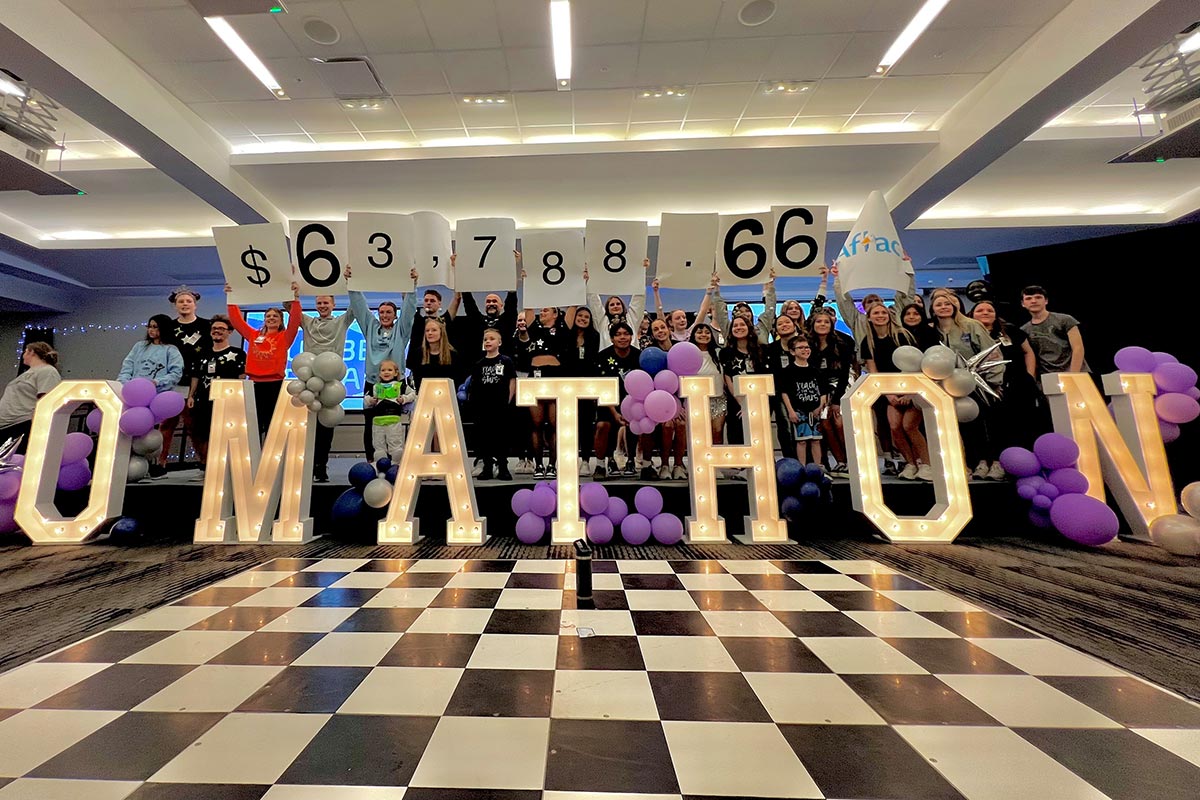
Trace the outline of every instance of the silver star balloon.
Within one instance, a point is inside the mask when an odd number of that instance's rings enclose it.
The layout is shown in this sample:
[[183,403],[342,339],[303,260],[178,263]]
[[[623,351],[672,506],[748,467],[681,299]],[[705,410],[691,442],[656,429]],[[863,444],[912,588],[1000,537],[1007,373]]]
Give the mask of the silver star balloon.
[[11,462],[11,458],[16,452],[23,438],[23,434],[4,442],[0,447],[0,473],[20,470],[22,465]]
[[1010,363],[1011,360],[1000,360],[988,361],[987,359],[1001,347],[1001,343],[997,343],[966,360],[960,353],[958,357],[962,367],[970,371],[978,387],[982,392],[985,399],[992,398],[999,400],[1000,396],[990,384],[980,370],[989,370]]

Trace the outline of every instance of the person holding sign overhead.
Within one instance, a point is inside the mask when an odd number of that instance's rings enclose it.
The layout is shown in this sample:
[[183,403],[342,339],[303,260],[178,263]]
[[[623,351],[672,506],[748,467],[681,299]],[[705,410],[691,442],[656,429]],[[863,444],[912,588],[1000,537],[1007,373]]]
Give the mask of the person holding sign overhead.
[[[628,306],[620,296],[612,295],[605,298],[600,294],[588,292],[587,297],[588,308],[591,312],[592,325],[599,334],[599,347],[603,349],[613,346],[609,333],[611,326],[619,322],[624,322],[634,329],[641,323],[645,307],[645,288],[643,280],[642,292],[631,295]],[[585,262],[584,269],[585,282],[590,280],[588,266]],[[645,258],[642,263],[643,269],[648,271],[650,264],[649,258]]]
[[[511,358],[515,352],[515,344],[510,333],[515,330],[518,313],[516,291],[508,291],[503,301],[498,293],[490,292],[485,297],[482,311],[471,292],[458,292],[451,304],[451,316],[456,312],[460,302],[464,310],[464,319],[455,321],[455,327],[463,326],[463,339],[469,338],[473,342],[481,341],[485,331],[491,329],[501,333],[504,338],[499,352]],[[513,255],[519,265],[520,253],[514,249]],[[457,260],[453,254],[451,260],[452,266]]]
[[661,298],[659,281],[656,277],[652,284],[658,318],[667,322],[671,338],[675,342],[683,342],[689,339],[692,327],[705,321],[711,307],[713,295],[717,292],[719,284],[719,277],[714,274],[699,307],[693,322],[689,325],[686,311],[680,308],[672,310],[669,314],[665,314]]
[[[413,283],[413,291],[403,296],[401,309],[392,300],[380,303],[377,317],[372,315],[363,293],[352,289],[348,291],[350,302],[350,311],[363,335],[366,345],[366,353],[364,361],[364,396],[370,396],[374,385],[379,381],[379,368],[383,361],[390,360],[399,363],[404,361],[405,352],[408,346],[416,310],[416,291],[417,273],[414,268],[410,273]],[[367,460],[371,460],[374,450],[372,440],[373,411],[364,407],[363,451]],[[348,283],[352,281],[352,268],[347,264],[343,272]]]
[[[744,302],[735,303],[733,307],[733,317],[741,317],[753,328],[758,342],[766,343],[770,338],[776,316],[777,298],[775,286],[776,275],[773,267],[769,273],[769,279],[763,286],[764,310],[756,322],[750,305]],[[728,331],[730,320],[728,303],[721,297],[718,283],[718,290],[714,295],[712,303],[714,324],[720,331]]]
[[[303,333],[303,351],[317,355],[327,352],[337,353],[340,357],[344,356],[346,338],[348,329],[354,318],[351,313],[344,313],[336,318],[331,315],[335,305],[335,298],[331,295],[320,295],[315,298],[316,316],[302,315],[301,322]],[[335,428],[320,425],[316,427],[315,444],[315,453],[313,473],[316,482],[328,482],[327,463]]]
[[[532,378],[554,377],[562,374],[562,365],[566,357],[565,351],[572,346],[570,330],[574,323],[575,310],[573,306],[564,313],[556,307],[545,307],[536,313],[530,308],[517,320],[517,333],[518,345],[528,357]],[[556,407],[553,401],[542,400],[529,408],[533,427],[531,441],[535,461],[533,475],[534,479],[553,478],[557,476],[554,440],[556,424]],[[522,269],[522,280],[526,276]]]
[[[840,314],[844,322],[851,328],[857,347],[873,330],[868,318],[871,306],[884,303],[880,294],[872,293],[865,295],[862,302],[862,311],[859,310],[848,292],[842,290],[839,275],[839,269],[836,263],[827,270],[834,275],[833,293]],[[905,306],[916,301],[917,295],[915,273],[909,273],[909,287],[904,291],[896,291],[894,298],[895,307],[901,309]],[[822,295],[827,272],[823,268],[821,293]],[[905,255],[902,260],[910,262],[909,256]]]
[[[239,306],[232,304],[227,305],[229,318],[233,327],[243,338],[247,346],[246,375],[254,384],[255,403],[260,439],[265,438],[286,373],[289,350],[297,335],[300,325],[301,310],[299,302],[299,286],[293,282],[294,298],[287,312],[287,323],[284,327],[284,308],[268,308],[264,313],[264,323],[262,328],[256,331],[247,323]],[[225,284],[226,295],[232,292],[231,285]]]

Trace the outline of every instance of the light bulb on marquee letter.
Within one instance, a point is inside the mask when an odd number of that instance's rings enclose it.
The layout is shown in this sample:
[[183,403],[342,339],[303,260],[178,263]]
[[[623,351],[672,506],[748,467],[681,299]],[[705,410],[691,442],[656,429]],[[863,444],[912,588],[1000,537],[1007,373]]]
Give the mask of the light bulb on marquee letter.
[[[467,464],[462,423],[456,399],[456,390],[451,380],[444,378],[427,378],[421,383],[386,517],[378,523],[377,543],[412,544],[421,539],[414,513],[418,489],[423,478],[440,478],[445,480],[451,513],[446,529],[447,545],[482,545],[486,540],[486,519],[479,517],[471,472]],[[430,452],[435,432],[440,452]]]
[[[16,522],[34,544],[75,544],[88,540],[104,520],[121,515],[129,458],[130,438],[119,430],[119,419],[124,407],[120,395],[121,385],[114,381],[92,380],[71,380],[61,382],[38,402],[32,423],[15,514]],[[102,416],[87,507],[73,518],[62,517],[54,503],[62,450],[70,414],[82,403],[95,402]]]
[[[311,487],[310,475],[315,443],[315,425],[308,408],[292,406],[290,397],[281,386],[265,441],[260,447],[256,409],[251,381],[215,380],[209,392],[213,403],[210,441],[200,516],[195,523],[195,543],[300,543],[313,539],[313,521],[309,514]],[[278,507],[278,520],[271,526]]]
[[[851,478],[850,484],[853,508],[864,514],[890,542],[948,543],[953,541],[972,517],[965,458],[953,398],[934,381],[921,373],[884,373],[862,375],[842,398],[843,418],[847,433]],[[935,502],[929,511],[922,517],[898,516],[884,503],[876,444],[874,404],[885,395],[909,396],[923,415],[932,471]]]
[[551,541],[555,544],[568,544],[585,537],[585,527],[579,515],[579,483],[576,462],[578,458],[578,399],[594,399],[602,406],[615,406],[619,401],[619,381],[613,377],[585,378],[522,378],[517,379],[517,406],[533,406],[540,400],[557,401],[556,457],[559,468],[557,479],[557,513],[551,529]]
[[1150,374],[1112,373],[1103,377],[1105,392],[1112,400],[1113,410],[1110,414],[1090,375],[1083,373],[1061,373],[1043,376],[1043,387],[1050,404],[1055,431],[1074,440],[1081,449],[1077,467],[1089,480],[1089,496],[1105,502],[1105,484],[1112,491],[1134,538],[1149,542],[1149,526],[1158,517],[1177,513],[1175,495],[1154,403],[1156,386]]
[[716,468],[734,467],[747,469],[752,514],[744,520],[747,535],[737,537],[740,541],[757,544],[788,541],[787,523],[779,518],[770,406],[774,391],[773,376],[756,374],[736,376],[734,380],[735,395],[740,399],[746,445],[713,445],[709,398],[719,396],[715,376],[694,376],[681,378],[681,394],[686,401],[692,514],[687,521],[689,542],[727,542],[726,525],[717,508]]

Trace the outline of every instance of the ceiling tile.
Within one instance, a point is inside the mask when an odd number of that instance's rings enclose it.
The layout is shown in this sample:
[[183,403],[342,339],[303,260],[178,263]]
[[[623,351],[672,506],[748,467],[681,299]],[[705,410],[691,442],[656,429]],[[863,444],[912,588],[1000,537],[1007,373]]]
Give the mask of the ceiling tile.
[[810,116],[816,115],[847,114],[854,113],[878,86],[880,82],[878,79],[860,78],[856,79],[824,80],[815,89],[808,93],[810,96],[803,106],[803,114]]
[[701,133],[710,134],[714,136],[731,136],[737,120],[705,120],[703,121],[693,121],[685,122],[683,126],[684,132],[696,134]]
[[627,133],[628,127],[627,123],[620,124],[598,125],[575,125],[575,132],[577,136],[588,137],[606,137],[616,139],[624,139]]
[[575,134],[572,125],[526,126],[523,122],[521,126],[522,141],[528,143],[538,143],[534,140],[551,138],[565,140],[570,138]]
[[[218,101],[263,100],[274,100],[272,93],[239,61],[193,62],[179,63],[178,68],[181,74],[193,84],[200,87]],[[283,85],[282,79],[276,78]]]
[[721,10],[722,0],[648,0],[645,20],[644,41],[680,41],[698,39],[707,39],[711,34]]
[[[969,29],[981,27],[983,23],[996,21],[994,0],[954,0],[938,16],[932,25],[934,29],[946,28]],[[1070,4],[1070,0],[1007,0],[1003,10],[1003,20],[1007,25],[1041,27]]]
[[363,139],[362,135],[355,131],[350,132],[328,133],[310,133],[310,138],[315,142],[319,144],[361,143]]
[[459,102],[459,111],[464,123],[468,128],[487,127],[516,127],[518,116],[512,102],[507,102],[503,104],[482,105],[468,104]]
[[735,132],[739,135],[751,135],[777,133],[788,128],[792,122],[793,116],[786,116],[782,117],[744,118],[737,122]]
[[921,0],[804,0],[804,2],[778,2],[776,13],[769,21],[759,26],[747,27],[738,22],[737,14],[744,2],[725,2],[716,27],[716,35],[720,37],[771,36],[828,33],[850,33],[863,30],[880,30],[887,26],[902,27],[921,4]]
[[493,92],[506,92],[510,90],[507,66],[503,50],[498,49],[485,50],[453,51],[439,54],[441,63],[452,92],[459,95],[463,94]]
[[[636,74],[639,55],[639,45],[634,44],[588,46],[575,49],[573,56],[572,83],[573,89],[593,89],[626,88],[634,86],[637,82]],[[553,76],[553,65],[551,60],[551,76]]]
[[420,7],[436,50],[458,50],[488,48],[496,48],[502,45],[494,3],[478,0],[421,0]]
[[280,135],[263,135],[259,137],[264,145],[297,144],[306,145],[310,145],[314,142],[310,137],[305,134],[282,134]]
[[347,109],[344,113],[357,130],[363,133],[383,131],[406,131],[410,129],[407,118],[393,102],[389,101],[377,109]]
[[363,132],[362,135],[365,140],[369,142],[395,142],[409,144],[415,144],[417,140],[415,135],[408,131],[384,131],[382,132]]
[[266,64],[291,99],[309,99],[332,98],[333,94],[318,74],[312,61],[306,58],[299,57],[295,58],[266,60]]
[[[326,58],[362,56],[366,54],[366,48],[344,8],[342,3],[337,0],[321,0],[317,2],[298,2],[288,1],[289,14],[274,15],[279,26],[285,31],[301,55],[308,57]],[[312,19],[322,20],[336,28],[340,36],[339,41],[332,45],[322,45],[311,40],[304,34],[304,25]]]
[[415,138],[423,144],[432,140],[463,139],[464,141],[467,137],[465,128],[461,127],[440,129],[436,128],[423,129],[415,131]]
[[243,136],[250,135],[251,131],[245,123],[235,117],[220,103],[192,104],[190,107],[198,116],[218,133],[224,136]]
[[234,119],[242,124],[251,132],[260,136],[294,134],[301,133],[301,129],[287,108],[288,102],[268,99],[262,101],[222,103],[218,105]]
[[765,83],[757,87],[750,97],[743,116],[763,118],[793,116],[801,111],[813,93],[813,88],[806,92],[788,93],[765,93]]
[[427,129],[461,127],[462,123],[457,104],[449,95],[435,95],[433,96],[411,96],[397,99],[402,111],[414,130]]
[[678,134],[682,129],[682,124],[678,122],[634,122],[629,125],[628,139],[665,137],[666,138]]
[[820,35],[779,37],[764,69],[768,79],[817,80],[824,77],[853,37],[849,34],[823,34]]
[[277,20],[278,15],[242,15],[229,18],[229,22],[257,55],[262,59],[295,57],[300,55],[300,52],[286,31],[282,28]]
[[101,12],[86,15],[87,23],[128,56],[138,62],[152,60],[181,60],[190,61],[221,60],[228,57],[229,51],[198,14],[189,6],[179,8],[149,9]]
[[493,139],[497,138],[504,139],[512,143],[519,143],[521,138],[520,131],[514,127],[476,127],[472,126],[467,128],[468,136],[472,139]]
[[672,85],[690,85],[694,83],[704,60],[707,43],[702,41],[691,42],[647,43],[642,45],[636,75],[639,86]]
[[427,94],[448,93],[448,86],[440,58],[435,53],[412,53],[410,54],[392,54],[372,56],[371,61],[385,89],[394,95]]
[[304,100],[287,103],[287,110],[306,133],[335,133],[355,130],[343,107],[335,100]]
[[741,116],[743,110],[757,87],[757,83],[738,83],[718,85],[703,85],[696,88],[693,92],[687,112],[688,119],[731,119],[735,120]]
[[966,36],[961,30],[928,30],[893,68],[890,74],[903,75],[924,75],[990,72],[1018,48],[1036,31],[1033,27],[996,27],[979,29]]
[[192,79],[184,68],[182,64],[169,62],[156,61],[141,64],[141,68],[145,71],[169,92],[184,103],[210,102],[216,100],[209,92]]
[[623,126],[628,123],[634,92],[630,90],[590,90],[572,92],[574,104],[574,117],[576,126],[584,124],[618,124]]
[[573,93],[552,91],[517,93],[513,97],[519,123],[521,127],[544,125],[570,125],[573,119]]
[[679,98],[666,96],[659,98],[643,98],[635,95],[630,119],[634,122],[657,122],[666,121],[681,122],[687,113],[688,105],[688,98]]
[[[497,16],[501,40],[505,47],[528,47],[547,46],[551,41],[551,31],[548,4],[545,0],[495,0]],[[578,30],[577,22],[573,19],[572,29]],[[576,5],[572,4],[573,17]]]
[[415,0],[355,0],[344,3],[347,14],[370,54],[427,51],[433,49],[433,42],[426,28],[425,23]]
[[965,95],[984,76],[978,75],[936,76],[922,76],[910,77],[890,75],[878,81],[878,87],[861,109],[863,113],[912,112],[943,112],[948,110]]
[[847,132],[878,132],[882,130],[894,128],[899,129],[907,124],[908,114],[857,114],[852,117],[843,129]]
[[575,48],[588,45],[638,42],[641,38],[646,6],[645,0],[574,0],[571,7]]
[[[555,84],[552,52],[547,48],[516,48],[504,50],[512,91],[534,91],[553,88]],[[578,73],[578,65],[574,71]]]
[[775,43],[773,39],[759,38],[737,39],[717,40],[710,42],[697,81],[699,83],[729,83],[741,81],[757,81],[763,76]]
[[792,121],[791,130],[806,131],[814,133],[837,132],[850,120],[850,115],[840,115],[836,116],[798,116]]
[[895,37],[890,33],[857,33],[851,40],[830,69],[826,76],[833,78],[843,78],[866,77],[874,74],[875,69]]

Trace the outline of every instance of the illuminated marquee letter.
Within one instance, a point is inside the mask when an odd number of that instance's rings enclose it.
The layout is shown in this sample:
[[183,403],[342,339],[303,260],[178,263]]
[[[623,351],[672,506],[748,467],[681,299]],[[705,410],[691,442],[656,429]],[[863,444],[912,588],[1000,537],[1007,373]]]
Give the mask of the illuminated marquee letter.
[[[209,391],[213,403],[211,433],[201,511],[195,525],[194,541],[198,543],[297,543],[313,539],[313,522],[309,515],[311,484],[310,472],[316,434],[307,408],[294,406],[281,386],[265,441],[260,447],[256,409],[250,381],[216,380]],[[271,524],[278,507],[278,520]]]
[[[121,514],[127,473],[130,438],[119,431],[119,418],[124,408],[120,395],[121,385],[114,381],[90,380],[62,381],[38,402],[32,424],[15,515],[16,522],[35,544],[72,544],[87,541],[104,520]],[[94,402],[101,411],[102,420],[87,507],[74,518],[63,518],[54,503],[62,450],[69,418],[74,409],[87,402]]]
[[[848,434],[853,508],[862,513],[892,542],[952,542],[972,517],[965,459],[953,399],[933,380],[920,373],[862,375],[842,399],[843,418]],[[934,481],[935,504],[921,517],[898,516],[884,503],[876,444],[874,403],[885,395],[910,395],[923,415]]]
[[613,406],[619,402],[619,388],[617,379],[612,377],[592,378],[517,378],[517,404],[521,406],[533,406],[540,400],[551,400],[557,403],[556,461],[559,466],[557,481],[557,513],[551,529],[551,541],[555,544],[569,544],[584,537],[585,531],[578,508],[579,490],[578,472],[575,466],[578,458],[578,399],[596,399],[600,405]]
[[742,420],[748,445],[713,445],[709,398],[719,396],[716,378],[712,376],[697,376],[681,378],[681,393],[687,404],[687,422],[690,447],[690,484],[693,515],[687,519],[689,542],[727,542],[725,522],[717,510],[716,470],[722,468],[747,468],[752,514],[744,520],[748,535],[736,537],[741,541],[757,544],[788,541],[787,523],[779,518],[771,422],[770,402],[774,392],[773,379],[771,375],[742,375],[734,378],[734,388],[743,410]]
[[[417,491],[423,478],[440,478],[445,480],[452,517],[447,521],[446,536],[448,545],[479,545],[485,543],[485,519],[479,516],[471,473],[466,460],[463,430],[453,383],[447,378],[430,378],[423,381],[417,399],[387,514],[378,524],[377,542],[382,543],[413,544],[421,539],[414,515]],[[435,432],[440,451],[431,452]]]
[[1082,373],[1061,373],[1043,376],[1043,387],[1050,403],[1055,431],[1073,439],[1080,448],[1078,468],[1089,480],[1089,495],[1104,502],[1106,484],[1112,492],[1135,538],[1149,542],[1149,525],[1158,517],[1176,513],[1175,494],[1154,406],[1155,384],[1150,374],[1113,373],[1103,377],[1105,392],[1112,400],[1113,410],[1111,416],[1090,375]]

